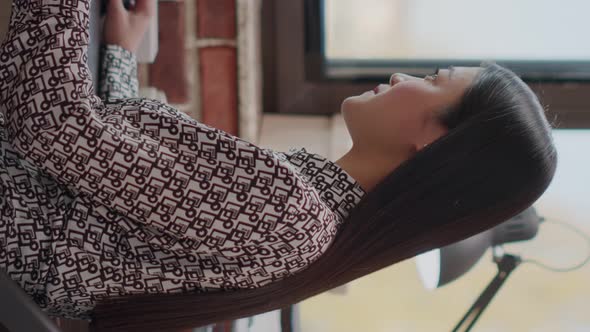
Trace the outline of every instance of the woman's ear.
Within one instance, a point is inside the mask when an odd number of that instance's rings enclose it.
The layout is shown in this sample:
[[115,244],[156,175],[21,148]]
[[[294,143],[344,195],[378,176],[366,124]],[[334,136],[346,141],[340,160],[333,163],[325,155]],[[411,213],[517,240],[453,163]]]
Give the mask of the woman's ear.
[[415,151],[417,152],[428,146],[429,143],[425,143],[424,141],[422,141],[415,143],[413,146]]
[[444,126],[439,123],[435,121],[430,121],[425,127],[425,129],[420,137],[417,138],[414,146],[417,152],[418,151],[426,147],[438,139],[447,134],[448,130]]

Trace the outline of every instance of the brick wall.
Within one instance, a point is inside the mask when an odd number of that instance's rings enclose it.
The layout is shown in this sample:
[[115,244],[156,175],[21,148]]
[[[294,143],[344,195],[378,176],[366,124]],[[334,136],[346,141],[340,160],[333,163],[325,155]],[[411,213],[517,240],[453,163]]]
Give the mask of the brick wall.
[[[259,1],[237,0],[179,0],[175,1],[160,1],[158,13],[159,35],[159,47],[157,56],[153,64],[140,64],[139,77],[141,87],[152,86],[164,92],[168,103],[201,122],[256,143],[258,136],[257,128],[262,112],[258,106],[258,68],[250,66],[241,68],[242,72],[238,73],[238,63],[249,63],[238,58],[238,49],[258,47],[256,31],[248,27],[258,24],[256,15],[252,15],[253,11],[246,9],[254,6],[255,13]],[[238,88],[240,84],[256,85],[251,89]],[[238,38],[246,42],[238,43]],[[244,51],[243,55],[253,53]],[[244,75],[243,70],[250,73]],[[238,76],[242,77],[239,84]]]

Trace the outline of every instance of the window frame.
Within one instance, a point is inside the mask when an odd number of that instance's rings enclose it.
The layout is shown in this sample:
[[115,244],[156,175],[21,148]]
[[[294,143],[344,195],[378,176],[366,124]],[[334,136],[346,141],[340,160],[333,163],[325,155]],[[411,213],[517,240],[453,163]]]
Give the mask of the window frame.
[[[356,95],[373,88],[376,84],[385,82],[384,77],[351,78],[346,79],[326,78],[323,74],[323,59],[321,47],[321,36],[316,32],[321,30],[319,16],[320,0],[262,0],[262,37],[263,91],[263,112],[270,113],[330,116],[340,112],[340,105],[346,97]],[[590,93],[590,82],[581,81],[561,82],[557,81],[549,82],[528,81],[523,79],[539,97],[543,106],[547,107],[547,118],[557,129],[590,129],[590,101],[586,98]],[[306,11],[309,15],[306,21]]]

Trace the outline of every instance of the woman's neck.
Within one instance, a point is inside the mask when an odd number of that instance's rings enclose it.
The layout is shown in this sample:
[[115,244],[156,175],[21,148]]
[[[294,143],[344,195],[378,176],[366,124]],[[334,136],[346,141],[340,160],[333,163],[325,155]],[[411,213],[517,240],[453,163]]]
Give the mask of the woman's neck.
[[385,178],[389,174],[401,164],[406,158],[399,156],[392,156],[390,155],[386,158],[356,151],[353,146],[353,148],[335,162],[340,167],[356,180],[365,192],[369,192]]

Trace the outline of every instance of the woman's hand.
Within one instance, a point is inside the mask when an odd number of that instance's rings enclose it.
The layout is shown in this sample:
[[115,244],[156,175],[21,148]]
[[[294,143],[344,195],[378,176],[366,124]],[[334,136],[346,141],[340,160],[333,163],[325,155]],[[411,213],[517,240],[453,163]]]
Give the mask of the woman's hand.
[[107,44],[114,44],[122,47],[135,54],[144,35],[148,27],[150,19],[155,14],[156,8],[156,0],[136,0],[135,7],[127,11],[124,6],[123,0],[104,0],[108,1],[106,17],[105,16],[103,35],[103,42]]

